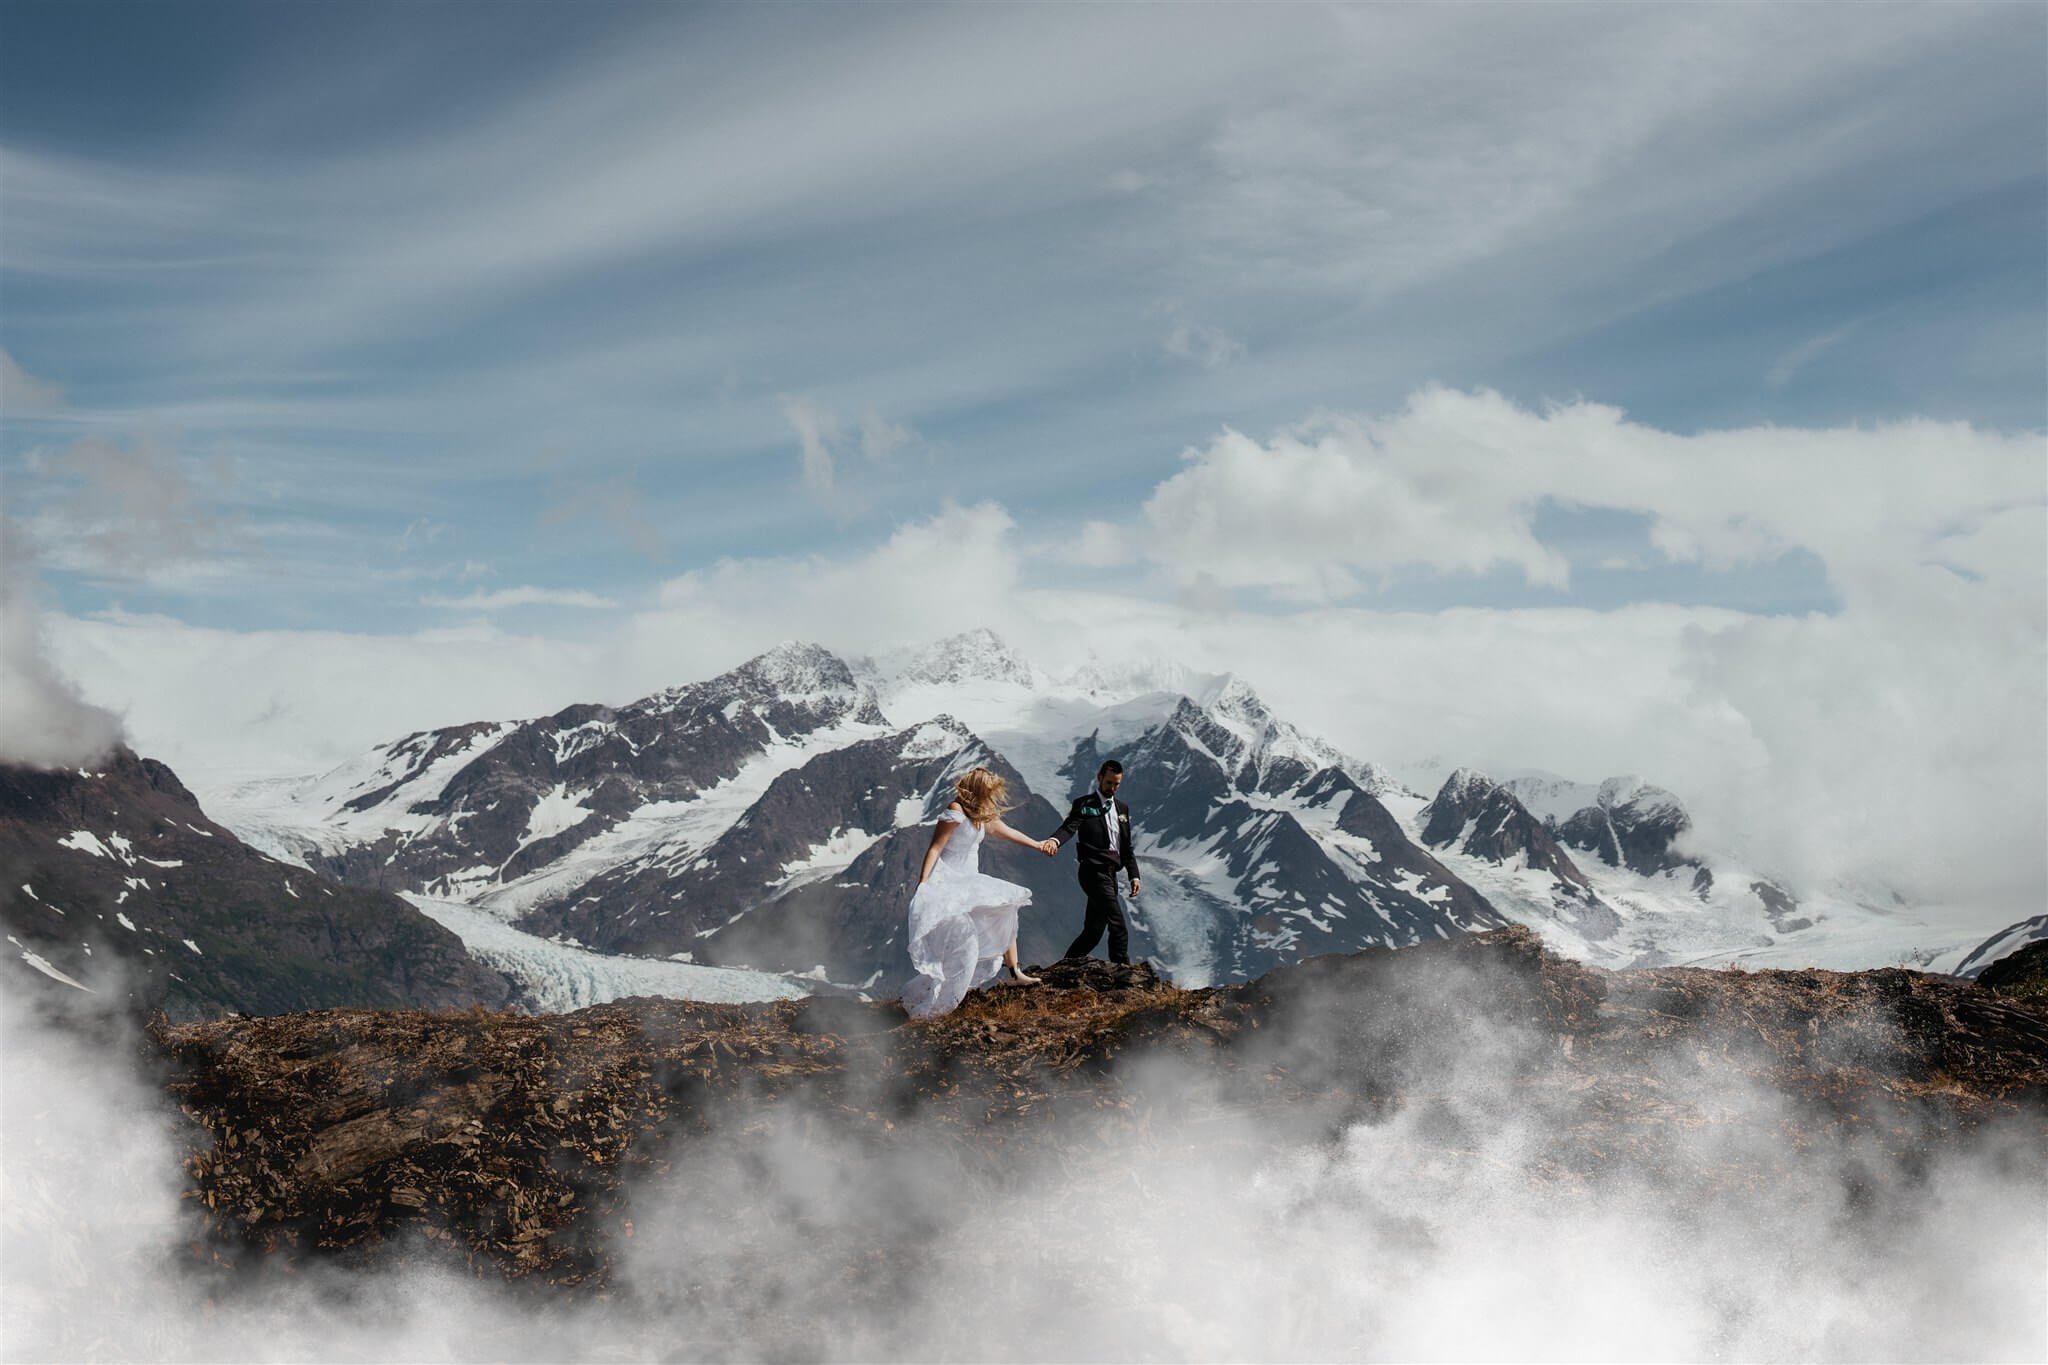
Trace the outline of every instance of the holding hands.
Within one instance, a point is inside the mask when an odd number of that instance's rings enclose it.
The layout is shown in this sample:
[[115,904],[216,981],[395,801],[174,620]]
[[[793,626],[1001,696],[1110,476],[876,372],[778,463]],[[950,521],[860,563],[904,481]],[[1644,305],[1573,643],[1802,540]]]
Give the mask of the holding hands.
[[1038,842],[1037,847],[1048,856],[1054,856],[1058,851],[1059,845],[1056,840],[1048,838]]

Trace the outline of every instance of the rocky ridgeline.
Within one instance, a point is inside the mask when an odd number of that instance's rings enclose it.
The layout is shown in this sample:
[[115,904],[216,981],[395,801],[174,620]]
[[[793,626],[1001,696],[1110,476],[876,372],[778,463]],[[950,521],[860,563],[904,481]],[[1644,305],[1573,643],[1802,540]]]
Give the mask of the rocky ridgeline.
[[[423,1244],[487,1277],[590,1292],[610,1286],[638,1207],[705,1198],[716,1167],[790,1124],[861,1158],[922,1141],[953,1182],[999,1188],[1032,1171],[1111,1209],[1134,1173],[1103,1152],[1141,1150],[1147,1167],[1194,1152],[1212,1160],[1240,1149],[1249,1170],[1278,1142],[1323,1142],[1352,1126],[1413,1117],[1413,1162],[1385,1179],[1455,1181],[1466,1166],[1497,1159],[1447,1092],[1479,1085],[1499,1108],[1540,1117],[1526,1178],[1566,1192],[1627,1175],[1700,1190],[1764,1189],[1833,1138],[1854,1144],[1861,1160],[1906,1170],[1992,1126],[2048,1130],[2048,1011],[1972,983],[1911,972],[1601,971],[1545,954],[1527,930],[1509,929],[1431,945],[1315,959],[1237,986],[1183,991],[1144,968],[1064,961],[1042,969],[1044,986],[985,989],[941,1020],[908,1022],[896,1006],[829,997],[741,1007],[639,999],[557,1016],[343,1010],[153,1026],[171,1092],[197,1125],[189,1195],[206,1210],[194,1254],[223,1270],[272,1263],[368,1264]],[[813,1249],[842,1270],[821,1280],[858,1298],[885,1249],[871,1229],[841,1228]],[[1686,1141],[1746,1123],[1751,1140]]]

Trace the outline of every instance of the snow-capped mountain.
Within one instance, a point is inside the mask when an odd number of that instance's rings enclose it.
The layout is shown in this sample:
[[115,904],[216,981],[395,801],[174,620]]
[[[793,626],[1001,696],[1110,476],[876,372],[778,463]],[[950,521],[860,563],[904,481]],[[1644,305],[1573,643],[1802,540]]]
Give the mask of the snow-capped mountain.
[[1621,921],[1554,836],[1552,825],[1534,816],[1511,789],[1471,769],[1458,769],[1452,773],[1432,800],[1417,813],[1422,822],[1421,841],[1433,850],[1520,874],[1523,890],[1532,903],[1541,897],[1553,917],[1589,945],[1609,942],[1621,928]]
[[1979,976],[1986,968],[2032,943],[2048,941],[2048,913],[2027,918],[1998,931],[1964,954],[1952,970],[1954,975],[1972,978]]
[[737,791],[772,778],[762,760],[778,755],[789,761],[879,733],[886,725],[869,690],[857,684],[844,663],[820,648],[794,645],[769,652],[713,680],[657,693],[620,709],[584,704],[525,722],[482,722],[411,735],[317,778],[245,786],[223,794],[219,802],[253,843],[353,883],[467,899],[473,889],[498,887],[559,863],[578,848],[650,813],[683,806],[721,811]]
[[[1875,887],[1846,884],[1793,891],[1783,879],[1755,869],[1737,851],[1695,851],[1691,817],[1675,794],[1628,775],[1589,785],[1545,774],[1527,774],[1502,782],[1463,768],[1453,773],[1435,798],[1406,817],[1419,838],[1504,913],[1539,930],[1559,950],[1610,967],[1741,960],[1763,965],[1874,965],[1906,960],[1930,967],[1964,952],[1969,944],[1950,942],[1894,895]],[[1403,798],[1389,798],[1393,808],[1406,812]]]
[[[787,644],[722,676],[616,708],[585,705],[526,722],[482,722],[407,737],[319,778],[243,785],[219,802],[248,837],[278,854],[353,881],[408,892],[425,905],[461,904],[533,935],[599,951],[798,974],[871,989],[890,989],[903,973],[902,918],[929,825],[961,770],[980,762],[1006,774],[1019,807],[1009,821],[1035,836],[1048,834],[1112,748],[1129,766],[1147,885],[1134,911],[1133,946],[1187,980],[1237,979],[1301,955],[1437,937],[1507,922],[1403,831],[1375,795],[1400,789],[1388,776],[1276,717],[1242,681],[1204,678],[1200,695],[1108,692],[1101,676],[1049,680],[987,632],[973,632],[896,659],[850,665],[814,646]],[[1034,888],[1021,943],[1027,957],[1055,957],[1079,924],[1072,862],[993,845],[984,854],[991,870]]]
[[169,767],[121,747],[87,769],[49,770],[0,765],[0,861],[11,873],[0,891],[0,920],[19,967],[5,989],[36,986],[122,1000],[181,1016],[224,1010],[270,1013],[338,1005],[444,1008],[505,1004],[512,991],[504,977],[473,960],[456,937],[395,895],[342,885],[257,852],[207,816]]
[[1436,858],[1416,845],[1378,798],[1390,789],[1376,769],[1357,764],[1272,717],[1242,683],[1222,687],[1207,706],[1183,696],[1159,722],[1111,748],[1095,733],[1078,740],[1062,772],[1074,790],[1085,787],[1104,758],[1117,757],[1127,770],[1123,797],[1133,803],[1138,855],[1146,869],[1146,892],[1135,912],[1171,969],[1189,980],[1233,980],[1254,977],[1280,962],[1377,945],[1398,946],[1508,922]]
[[[354,883],[403,891],[454,920],[463,912],[523,934],[573,950],[759,971],[887,993],[906,972],[901,923],[931,822],[964,769],[982,763],[1006,775],[1018,806],[1009,823],[1035,837],[1049,833],[1106,756],[1123,761],[1145,888],[1132,907],[1133,948],[1188,984],[1243,979],[1301,957],[1526,922],[1561,950],[1610,965],[1791,953],[1809,930],[1831,943],[1860,915],[1893,913],[1843,895],[1803,899],[1733,859],[1689,850],[1690,818],[1675,796],[1630,777],[1593,785],[1527,773],[1503,784],[1462,769],[1431,798],[1278,717],[1244,681],[1161,666],[1045,674],[986,630],[851,664],[814,645],[785,644],[722,675],[621,706],[579,705],[537,720],[477,723],[409,736],[320,777],[243,785],[213,799],[223,818],[254,844]],[[1034,889],[1019,945],[1030,961],[1055,957],[1081,921],[1072,862],[993,843],[984,850],[989,870]]]
[[981,628],[878,660],[861,660],[855,667],[856,673],[896,695],[916,687],[951,687],[979,683],[1009,683],[1029,690],[1040,686],[1046,681],[1030,663],[987,628]]
[[1712,873],[1697,859],[1678,850],[1678,842],[1691,826],[1691,818],[1675,795],[1631,777],[1611,778],[1599,785],[1593,800],[1556,825],[1559,838],[1571,847],[1594,853],[1609,866],[1622,866],[1647,877],[1684,867],[1692,869],[1693,890],[1703,895],[1712,886]]

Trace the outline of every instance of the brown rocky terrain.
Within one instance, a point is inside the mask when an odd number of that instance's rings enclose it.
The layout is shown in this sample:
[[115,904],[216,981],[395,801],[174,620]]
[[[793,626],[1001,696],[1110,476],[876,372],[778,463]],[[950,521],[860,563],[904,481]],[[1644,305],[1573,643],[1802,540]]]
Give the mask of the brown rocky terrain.
[[[1249,1162],[1283,1141],[1313,1145],[1405,1113],[1410,1152],[1386,1179],[1456,1181],[1460,1170],[1496,1158],[1454,1090],[1489,1086],[1485,1103],[1533,1120],[1520,1178],[1566,1196],[1626,1173],[1701,1194],[1770,1188],[1813,1152],[1848,1143],[1877,1178],[1909,1180],[1935,1156],[1996,1128],[2037,1153],[2048,1126],[2048,1012],[1956,979],[1904,971],[1595,970],[1544,954],[1527,930],[1510,929],[1409,949],[1320,958],[1239,986],[1183,991],[1140,968],[1063,961],[1043,970],[1044,986],[984,989],[946,1018],[907,1022],[897,1007],[828,997],[741,1007],[637,999],[559,1016],[342,1010],[152,1026],[172,1094],[197,1124],[188,1196],[206,1209],[194,1256],[213,1267],[364,1265],[426,1244],[435,1259],[531,1287],[606,1292],[637,1210],[670,1196],[718,1203],[711,1153],[736,1170],[783,1131],[848,1154],[853,1168],[908,1145],[962,1184],[999,1192],[1024,1169],[1109,1204],[1131,1177],[1111,1151],[1156,1162],[1241,1148]],[[873,1262],[912,1254],[853,1227],[817,1240],[835,1294],[884,1293]]]

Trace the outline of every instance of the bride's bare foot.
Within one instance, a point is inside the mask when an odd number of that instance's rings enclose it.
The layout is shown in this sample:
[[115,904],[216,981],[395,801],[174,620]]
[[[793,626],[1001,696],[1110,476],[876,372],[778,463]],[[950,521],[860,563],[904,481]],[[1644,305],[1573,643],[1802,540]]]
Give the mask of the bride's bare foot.
[[1024,973],[1021,968],[1012,965],[1011,969],[1015,984],[1030,985],[1041,984],[1041,979]]

